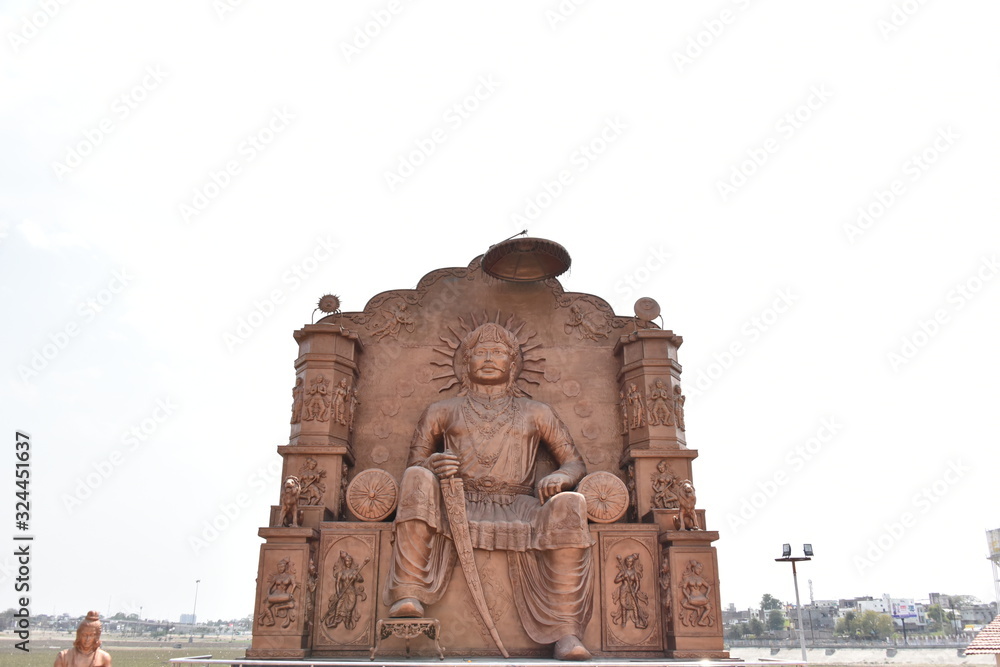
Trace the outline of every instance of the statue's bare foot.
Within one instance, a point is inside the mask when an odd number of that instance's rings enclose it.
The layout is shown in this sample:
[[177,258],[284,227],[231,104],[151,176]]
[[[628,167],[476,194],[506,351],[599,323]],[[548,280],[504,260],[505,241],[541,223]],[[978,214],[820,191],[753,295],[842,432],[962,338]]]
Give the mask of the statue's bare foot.
[[422,603],[418,600],[414,598],[402,598],[393,604],[390,609],[388,615],[391,618],[419,618],[424,616],[424,609]]
[[573,635],[567,635],[556,641],[554,649],[554,658],[560,660],[567,660],[582,661],[591,659],[591,654],[577,637]]

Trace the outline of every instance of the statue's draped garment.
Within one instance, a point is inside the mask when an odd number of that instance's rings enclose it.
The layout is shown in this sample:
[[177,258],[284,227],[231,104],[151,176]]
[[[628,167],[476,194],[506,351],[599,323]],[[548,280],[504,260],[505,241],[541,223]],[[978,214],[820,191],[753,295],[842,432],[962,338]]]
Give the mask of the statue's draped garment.
[[465,482],[467,511],[473,548],[507,551],[513,592],[521,622],[529,637],[537,643],[551,643],[566,635],[582,636],[592,611],[592,539],[587,523],[586,503],[581,493],[559,492],[542,505],[534,493],[536,458],[539,446],[544,445],[574,487],[587,471],[565,425],[547,404],[510,395],[494,402],[509,400],[512,407],[491,422],[483,421],[472,396],[462,396],[433,403],[420,418],[411,444],[408,465],[402,478],[392,562],[383,595],[386,605],[409,596],[429,605],[438,601],[445,592],[457,555],[450,539],[450,531],[437,477],[426,466],[427,458],[434,452],[448,450],[459,458],[459,475]]

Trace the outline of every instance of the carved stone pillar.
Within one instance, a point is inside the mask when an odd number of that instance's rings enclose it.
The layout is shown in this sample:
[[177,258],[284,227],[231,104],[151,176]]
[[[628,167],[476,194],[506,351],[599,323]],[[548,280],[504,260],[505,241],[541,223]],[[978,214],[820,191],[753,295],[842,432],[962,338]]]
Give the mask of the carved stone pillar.
[[622,363],[618,376],[622,423],[623,451],[638,449],[685,449],[686,443],[684,430],[683,397],[680,388],[681,367],[677,359],[677,351],[683,339],[668,330],[642,329],[621,337],[613,350]]
[[253,624],[253,644],[247,652],[247,658],[303,658],[310,656],[310,622],[314,603],[315,581],[311,581],[310,563],[311,549],[309,543],[317,538],[318,532],[309,528],[260,528],[259,533],[267,542],[261,546]]
[[663,626],[667,657],[677,659],[729,658],[729,653],[724,650],[721,606],[718,582],[718,567],[716,549],[710,545],[720,536],[717,531],[668,531],[660,534],[659,541],[664,548],[660,571],[660,590],[665,612]]

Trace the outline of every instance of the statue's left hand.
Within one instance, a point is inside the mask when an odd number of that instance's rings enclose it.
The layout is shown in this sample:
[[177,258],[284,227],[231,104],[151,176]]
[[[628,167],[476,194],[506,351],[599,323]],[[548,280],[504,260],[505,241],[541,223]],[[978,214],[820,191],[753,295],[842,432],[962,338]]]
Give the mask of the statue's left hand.
[[569,489],[572,483],[568,476],[560,472],[554,472],[541,479],[537,485],[538,495],[542,505],[550,498],[560,492]]

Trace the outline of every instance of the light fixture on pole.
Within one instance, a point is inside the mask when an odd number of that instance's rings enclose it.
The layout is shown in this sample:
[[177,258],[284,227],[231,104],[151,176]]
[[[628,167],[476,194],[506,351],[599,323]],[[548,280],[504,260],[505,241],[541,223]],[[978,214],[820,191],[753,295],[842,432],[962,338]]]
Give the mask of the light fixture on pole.
[[813,549],[811,544],[803,544],[804,557],[791,557],[791,545],[787,543],[782,545],[782,558],[775,558],[776,562],[789,562],[792,566],[793,579],[795,591],[798,623],[797,633],[799,637],[803,663],[807,661],[807,654],[806,650],[803,620],[797,579],[796,562],[809,561],[813,555]]

